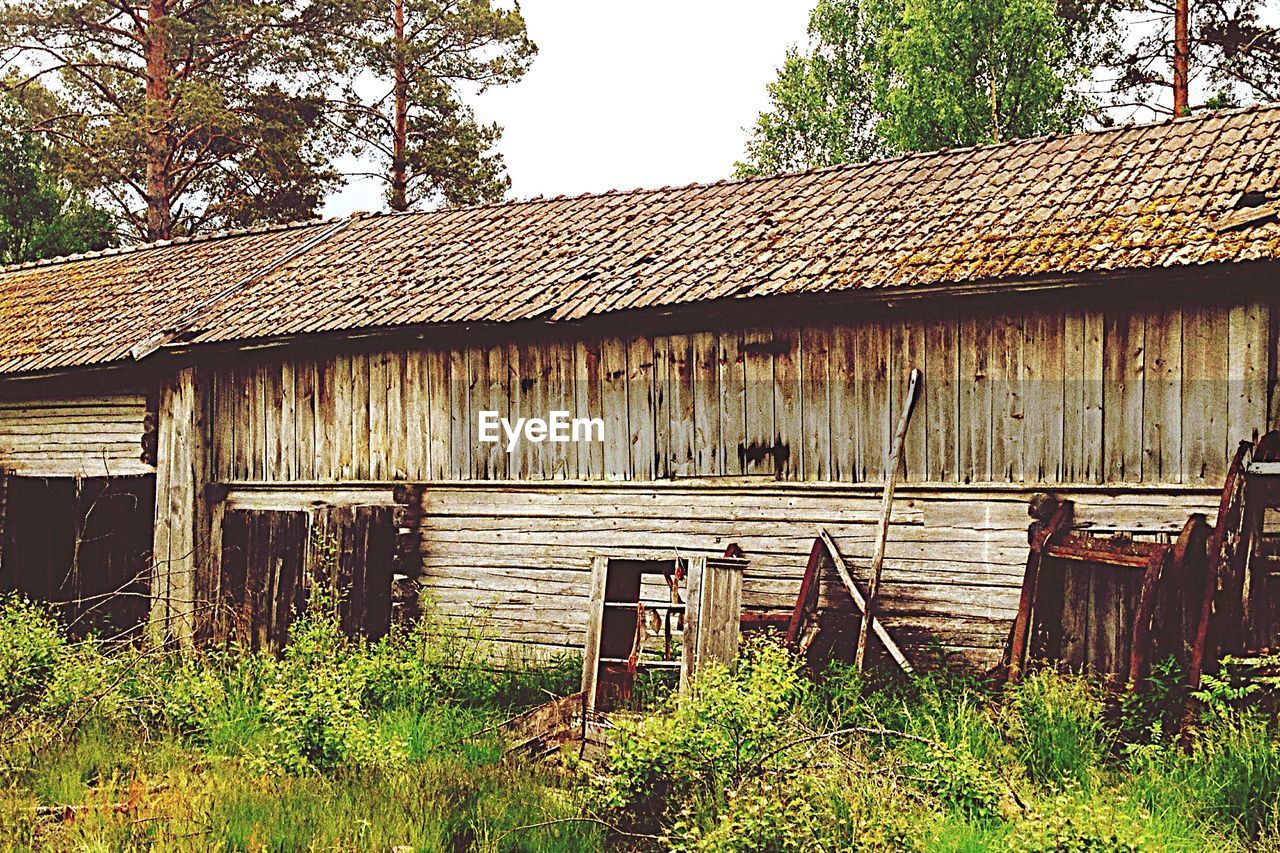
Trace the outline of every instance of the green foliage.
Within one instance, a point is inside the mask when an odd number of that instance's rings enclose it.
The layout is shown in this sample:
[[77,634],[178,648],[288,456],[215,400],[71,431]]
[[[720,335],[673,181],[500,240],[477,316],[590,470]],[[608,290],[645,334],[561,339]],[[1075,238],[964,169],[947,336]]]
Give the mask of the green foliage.
[[106,212],[92,205],[60,179],[45,140],[27,130],[28,116],[13,99],[0,95],[0,265],[23,262],[105,248],[113,242],[112,221]]
[[808,28],[809,50],[790,47],[774,81],[767,85],[771,109],[760,114],[747,145],[746,160],[735,165],[738,177],[745,177],[864,160],[885,152],[885,147],[875,130],[880,117],[873,102],[875,57],[880,34],[867,6],[857,0],[820,0],[810,15]]
[[1194,791],[1198,809],[1209,821],[1232,826],[1244,837],[1256,839],[1267,825],[1275,825],[1280,815],[1280,746],[1274,717],[1249,711],[1215,719],[1195,731],[1189,756],[1172,764],[1174,775],[1183,779]]
[[1175,659],[1171,656],[1152,667],[1149,675],[1145,678],[1140,690],[1126,692],[1121,698],[1119,708],[1119,723],[1117,735],[1127,751],[1132,752],[1153,745],[1164,745],[1176,733],[1186,706],[1188,691],[1181,671]]
[[12,68],[23,69],[3,84],[33,117],[32,128],[57,148],[61,177],[112,208],[122,227],[151,240],[231,225],[299,219],[313,216],[324,193],[339,177],[329,161],[337,146],[326,119],[325,95],[340,64],[335,48],[354,21],[356,3],[341,0],[169,0],[163,3],[117,3],[110,0],[0,1],[0,46]]
[[759,116],[747,146],[747,161],[737,164],[738,175],[745,176],[864,160],[885,153],[934,150],[1079,129],[1095,105],[1078,93],[1102,44],[1114,30],[1112,18],[1093,9],[1097,4],[1061,8],[1049,0],[821,0],[810,18],[808,50],[790,49],[775,81],[769,85],[770,108]]
[[1113,803],[1088,801],[1081,802],[1069,792],[1055,794],[1020,821],[1011,839],[1010,849],[1027,853],[1136,853],[1143,850],[1160,848],[1150,844],[1141,826]]
[[393,210],[440,203],[471,204],[501,199],[510,184],[501,155],[493,150],[502,132],[496,124],[481,124],[464,100],[464,90],[472,91],[515,82],[524,75],[538,49],[528,37],[521,10],[487,0],[444,2],[439,0],[405,0],[362,5],[361,24],[352,42],[352,61],[363,75],[347,85],[337,105],[346,131],[356,143],[358,152],[369,155],[379,170],[369,175],[386,182],[388,202]]
[[747,646],[735,672],[713,664],[704,669],[690,695],[676,697],[660,712],[634,721],[622,720],[607,758],[597,798],[601,807],[634,825],[653,828],[668,824],[687,803],[736,787],[746,777],[757,773],[792,729],[788,724],[806,689],[798,664],[778,647],[762,643]]
[[712,822],[700,823],[694,809],[689,809],[675,822],[669,836],[673,853],[751,853],[755,851],[809,851],[821,848],[824,837],[833,827],[824,827],[823,800],[829,801],[830,792],[818,790],[810,776],[797,779],[755,779],[730,791],[723,807]]
[[1014,688],[1007,714],[1009,738],[1018,758],[1033,782],[1053,786],[1090,785],[1109,750],[1108,735],[1103,722],[1104,704],[1100,690],[1083,678],[1063,676],[1045,668],[1032,674]]
[[1265,707],[1274,713],[1280,709],[1280,653],[1257,657],[1239,658],[1231,656],[1223,657],[1218,674],[1202,673],[1200,689],[1191,693],[1192,697],[1202,704],[1206,713],[1214,717],[1228,717],[1233,710],[1250,705]]
[[56,623],[47,610],[16,595],[0,596],[0,708],[8,712],[37,701],[42,697],[55,676],[58,663],[66,656],[67,646]]
[[923,150],[988,143],[1079,129],[1089,106],[1073,91],[1086,72],[1071,65],[1066,27],[1058,17],[1053,0],[907,0],[884,16],[892,22],[884,35],[886,61],[879,74],[877,95],[885,116],[878,130],[890,148],[902,151]]

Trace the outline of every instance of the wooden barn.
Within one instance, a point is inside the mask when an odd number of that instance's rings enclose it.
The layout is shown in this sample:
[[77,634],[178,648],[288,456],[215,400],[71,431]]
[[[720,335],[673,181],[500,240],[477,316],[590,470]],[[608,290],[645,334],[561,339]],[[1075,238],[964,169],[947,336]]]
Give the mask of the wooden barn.
[[[1074,502],[1076,524],[1166,536],[1199,510],[1212,520],[1233,449],[1276,423],[1280,322],[1280,105],[1139,126],[918,155],[759,179],[326,221],[182,239],[0,270],[0,468],[4,499],[0,586],[63,602],[71,619],[126,630],[146,622],[175,639],[238,636],[265,645],[281,639],[307,571],[325,565],[351,589],[344,619],[375,634],[400,610],[463,618],[530,655],[582,647],[593,559],[720,555],[733,542],[747,555],[742,602],[749,615],[791,612],[817,525],[826,528],[855,567],[870,557],[888,446],[911,368],[924,373],[891,520],[882,594],[884,623],[908,653],[943,648],[979,665],[997,660],[1017,610],[1027,549],[1027,498],[1046,489]],[[603,422],[603,440],[487,442],[482,411],[515,421],[559,412]]]

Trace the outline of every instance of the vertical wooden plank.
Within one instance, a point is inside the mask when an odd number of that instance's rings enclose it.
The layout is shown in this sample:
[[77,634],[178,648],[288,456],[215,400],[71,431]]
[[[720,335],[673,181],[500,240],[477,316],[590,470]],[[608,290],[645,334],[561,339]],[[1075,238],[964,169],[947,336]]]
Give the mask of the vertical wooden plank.
[[655,476],[663,480],[673,475],[673,417],[671,395],[671,339],[665,335],[653,339],[653,410],[654,434]]
[[605,425],[605,442],[603,458],[604,478],[608,480],[626,480],[632,477],[631,429],[628,424],[628,387],[627,344],[619,338],[607,338],[601,342],[600,364],[602,373],[601,392],[602,415]]
[[296,473],[298,478],[304,480],[317,480],[316,403],[317,366],[315,359],[304,358],[296,361],[294,380],[296,460]]
[[607,557],[597,556],[593,558],[583,655],[584,661],[581,687],[584,698],[584,709],[588,711],[595,709],[601,638],[604,610],[605,594],[609,562]]
[[1143,419],[1142,384],[1145,371],[1145,324],[1142,316],[1127,309],[1119,308],[1107,312],[1105,320],[1104,363],[1104,468],[1102,481],[1108,483],[1142,482],[1142,429]]
[[858,394],[857,409],[859,414],[855,436],[858,473],[857,481],[882,482],[886,476],[893,428],[897,417],[891,413],[892,403],[890,373],[890,360],[893,347],[890,329],[884,322],[864,323],[857,327],[857,353],[855,365],[855,382]]
[[829,343],[833,329],[824,327],[807,327],[801,332],[800,349],[802,363],[801,396],[803,435],[801,447],[802,476],[806,481],[832,480],[832,441],[831,382],[829,374]]
[[[892,358],[889,378],[892,420],[895,424],[903,408],[911,371],[918,368],[924,374],[927,370],[924,322],[915,320],[894,323],[892,330]],[[918,482],[927,478],[927,423],[930,415],[924,405],[911,418],[903,443],[902,472],[904,480]]]
[[469,479],[471,475],[471,431],[472,427],[470,398],[472,380],[469,369],[468,350],[453,348],[448,353],[449,368],[450,430],[450,449],[449,476],[453,479]]
[[388,460],[391,437],[388,431],[388,390],[390,382],[389,352],[379,351],[368,355],[368,440],[369,444],[368,477],[373,480],[387,480],[390,475]]
[[1151,483],[1179,483],[1182,479],[1182,409],[1180,388],[1183,371],[1183,318],[1180,309],[1153,310],[1146,316],[1145,335],[1145,370],[1143,382],[1143,481]]
[[[562,340],[555,340],[548,343],[546,350],[546,402],[548,413],[556,411],[568,412],[570,418],[574,417],[575,403],[573,384],[574,373],[573,364],[573,351],[570,344]],[[576,479],[578,475],[578,452],[572,442],[549,442],[547,446],[546,466],[544,477],[557,480]]]
[[387,478],[401,480],[406,479],[406,453],[408,445],[404,404],[404,389],[406,369],[406,353],[402,348],[386,353],[385,360],[386,383],[384,420],[388,445],[384,451],[384,461]]
[[792,328],[775,328],[772,333],[773,367],[773,409],[774,413],[773,452],[774,470],[781,479],[791,480],[803,478],[803,448],[804,442],[803,407],[801,387],[802,359],[798,333]]
[[718,337],[719,351],[720,431],[719,454],[722,461],[722,472],[726,475],[740,475],[746,473],[745,454],[746,440],[745,411],[745,376],[742,334],[735,332],[723,332]]
[[[519,416],[526,418],[545,418],[547,410],[546,402],[547,382],[546,348],[542,343],[534,341],[520,347],[521,362],[518,373],[521,393]],[[545,445],[530,441],[522,441],[518,451],[525,479],[539,480],[544,478]]]
[[426,354],[421,348],[413,347],[403,353],[403,373],[401,406],[403,423],[397,430],[397,435],[403,435],[404,441],[403,460],[403,477],[411,481],[430,478],[429,456],[430,428],[428,371],[426,364]]
[[296,395],[294,362],[287,358],[280,363],[278,376],[279,386],[279,408],[278,441],[275,467],[277,477],[286,482],[291,482],[297,479],[298,466],[296,422]]
[[1080,482],[1102,483],[1104,474],[1104,346],[1105,334],[1104,317],[1101,311],[1085,311],[1084,316],[1084,352],[1083,356],[1084,380],[1083,468]]
[[1062,644],[1061,657],[1064,664],[1073,672],[1083,671],[1087,655],[1086,642],[1089,633],[1088,622],[1090,585],[1088,581],[1089,571],[1088,565],[1069,563],[1063,567],[1063,611],[1061,623]]
[[1063,470],[1061,481],[1069,483],[1094,483],[1099,476],[1102,466],[1102,319],[1100,312],[1068,311],[1064,319],[1064,345]]
[[959,479],[964,483],[989,482],[993,479],[991,464],[993,409],[993,379],[990,365],[992,336],[990,318],[967,315],[960,321],[958,346],[961,388],[959,406]]
[[[477,372],[475,386],[478,390],[478,405],[473,405],[471,424],[477,424],[480,408],[499,412],[499,417],[509,418],[514,414],[509,401],[509,386],[524,382],[509,370],[508,347],[504,345],[495,345],[486,351],[482,360],[486,372],[483,388]],[[476,451],[478,456],[484,460],[484,479],[506,479],[509,475],[511,455],[507,453],[505,440],[497,443],[483,445],[482,450]],[[526,451],[525,445],[535,444],[522,440],[516,451]],[[480,369],[481,364],[476,364],[476,371]]]
[[744,428],[745,440],[743,446],[745,474],[772,474],[775,470],[772,450],[776,434],[774,420],[774,383],[772,349],[772,336],[769,330],[747,330],[744,335],[742,347],[744,374]]
[[368,353],[357,353],[351,356],[351,432],[352,436],[351,451],[351,462],[352,476],[356,479],[370,479],[372,467],[371,462],[371,388],[371,359]]
[[430,349],[423,352],[426,375],[427,398],[426,404],[429,427],[429,437],[427,450],[428,478],[434,480],[445,480],[453,476],[452,458],[452,407],[453,397],[449,353],[436,349]]
[[1232,443],[1247,439],[1254,441],[1267,430],[1267,385],[1269,322],[1269,310],[1267,306],[1255,302],[1230,307],[1228,318],[1228,375],[1230,386],[1228,405],[1229,433]]
[[1064,346],[1065,320],[1062,312],[1056,310],[1051,312],[1035,311],[1027,318],[1023,354],[1023,382],[1026,402],[1024,426],[1024,480],[1040,483],[1061,481],[1063,475],[1064,431],[1064,383],[1065,361]]
[[852,482],[861,479],[859,456],[860,426],[865,413],[860,408],[862,400],[857,369],[859,336],[854,326],[838,325],[831,328],[828,344],[829,390],[831,426],[831,479],[843,482]]
[[693,351],[693,386],[694,430],[692,445],[694,452],[694,474],[698,476],[715,476],[723,473],[722,443],[720,432],[719,342],[715,333],[699,332],[692,335]]
[[[513,417],[528,417],[532,404],[531,400],[536,393],[528,376],[531,359],[527,349],[527,344],[513,342],[507,345],[506,366],[508,374],[506,409]],[[507,440],[503,437],[503,451],[509,477],[514,480],[524,480],[529,478],[530,463],[529,456],[529,448],[522,445],[508,453],[505,449]]]
[[283,463],[285,440],[281,433],[281,417],[283,406],[283,398],[279,363],[265,362],[261,365],[260,374],[263,389],[262,396],[263,403],[262,418],[259,428],[264,432],[264,456],[263,479],[275,481],[283,480]]
[[697,375],[700,369],[699,357],[694,335],[678,335],[670,338],[668,377],[670,404],[671,439],[670,444],[671,472],[678,477],[694,476],[699,470],[699,454],[703,449],[698,442],[698,422]]
[[632,338],[627,344],[628,382],[628,418],[631,440],[632,478],[641,481],[654,479],[656,472],[654,385],[654,361],[652,341],[647,338]]
[[923,406],[914,416],[923,422],[928,459],[924,479],[934,482],[955,482],[958,477],[959,455],[959,371],[958,322],[952,318],[940,318],[929,321],[925,330]]
[[995,319],[992,328],[989,367],[993,381],[992,394],[991,476],[997,482],[1017,483],[1024,481],[1025,387],[1023,372],[1024,316],[1019,315],[1004,315]]
[[259,364],[252,369],[248,385],[249,403],[247,424],[250,437],[250,454],[249,477],[254,480],[263,480],[268,478],[267,467],[267,409],[265,373],[265,365]]
[[[604,418],[602,410],[602,368],[600,342],[593,340],[582,340],[574,343],[574,393],[577,417],[590,418]],[[599,480],[605,478],[605,446],[618,438],[610,438],[607,422],[603,441],[576,442],[579,477],[585,480]]]
[[1190,485],[1221,484],[1225,478],[1231,441],[1229,436],[1228,329],[1228,313],[1226,307],[1187,307],[1183,312],[1183,374],[1181,386],[1182,457],[1182,482]]
[[329,357],[317,362],[316,436],[317,479],[336,480],[340,477],[343,463],[340,454],[345,427],[340,428],[341,422],[338,417],[337,382],[337,358]]
[[[470,443],[467,456],[470,462],[469,478],[479,480],[491,479],[490,471],[498,454],[505,454],[506,442],[501,434],[497,443],[482,442],[478,427],[480,411],[492,408],[490,400],[490,375],[489,371],[490,349],[483,347],[471,347],[466,351],[468,383],[469,389],[465,418],[469,426]],[[516,452],[522,452],[525,448],[518,444]]]

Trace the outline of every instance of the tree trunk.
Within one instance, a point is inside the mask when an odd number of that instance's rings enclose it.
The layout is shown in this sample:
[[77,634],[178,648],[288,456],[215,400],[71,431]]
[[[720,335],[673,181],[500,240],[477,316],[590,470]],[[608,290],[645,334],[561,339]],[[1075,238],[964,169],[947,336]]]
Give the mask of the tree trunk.
[[1187,115],[1189,102],[1189,55],[1190,51],[1189,36],[1189,0],[1176,0],[1174,16],[1173,96],[1173,111],[1175,117]]
[[393,0],[394,16],[394,112],[389,205],[393,211],[403,211],[408,209],[407,189],[408,183],[407,165],[408,83],[405,36],[405,15],[404,0]]
[[170,71],[167,40],[168,16],[167,0],[148,0],[148,17],[145,37],[146,83],[146,110],[143,130],[145,138],[146,166],[145,190],[147,209],[147,240],[168,240],[174,235],[171,205],[172,179],[169,160],[171,152],[170,125],[171,102],[169,88]]

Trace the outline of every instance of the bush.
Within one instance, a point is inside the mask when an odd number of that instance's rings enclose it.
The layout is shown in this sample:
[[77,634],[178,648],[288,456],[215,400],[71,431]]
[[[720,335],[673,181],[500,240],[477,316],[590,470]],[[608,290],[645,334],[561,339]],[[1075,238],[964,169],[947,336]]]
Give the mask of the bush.
[[830,792],[817,790],[809,777],[795,779],[759,779],[751,781],[728,793],[725,805],[711,821],[700,822],[696,808],[687,808],[674,825],[667,839],[673,853],[750,853],[754,851],[806,851],[823,848],[824,835],[833,828],[821,813],[822,805],[830,802]]
[[10,712],[39,700],[55,676],[58,664],[67,654],[67,643],[57,623],[45,609],[15,595],[0,596],[0,709]]
[[260,759],[265,769],[281,769],[293,772],[331,772],[344,767],[359,769],[396,766],[404,759],[405,745],[382,738],[362,701],[371,669],[360,645],[343,635],[335,618],[321,611],[312,611],[293,623],[290,642],[281,659],[268,669],[269,677],[262,694],[263,717],[270,722],[272,737],[270,749]]
[[1064,675],[1045,669],[1034,673],[1013,689],[1005,716],[1009,740],[1018,758],[1031,780],[1037,783],[1061,787],[1072,783],[1088,788],[1109,750],[1108,737],[1103,721],[1104,703],[1100,690],[1084,678]]
[[656,829],[669,824],[687,802],[721,797],[724,790],[736,788],[745,777],[756,774],[772,759],[784,767],[789,755],[775,751],[797,735],[793,717],[804,695],[807,682],[801,676],[799,664],[784,651],[765,642],[746,645],[735,672],[716,664],[705,666],[688,694],[674,697],[663,710],[636,721],[621,721],[605,762],[604,775],[596,789],[598,805],[630,825]]

